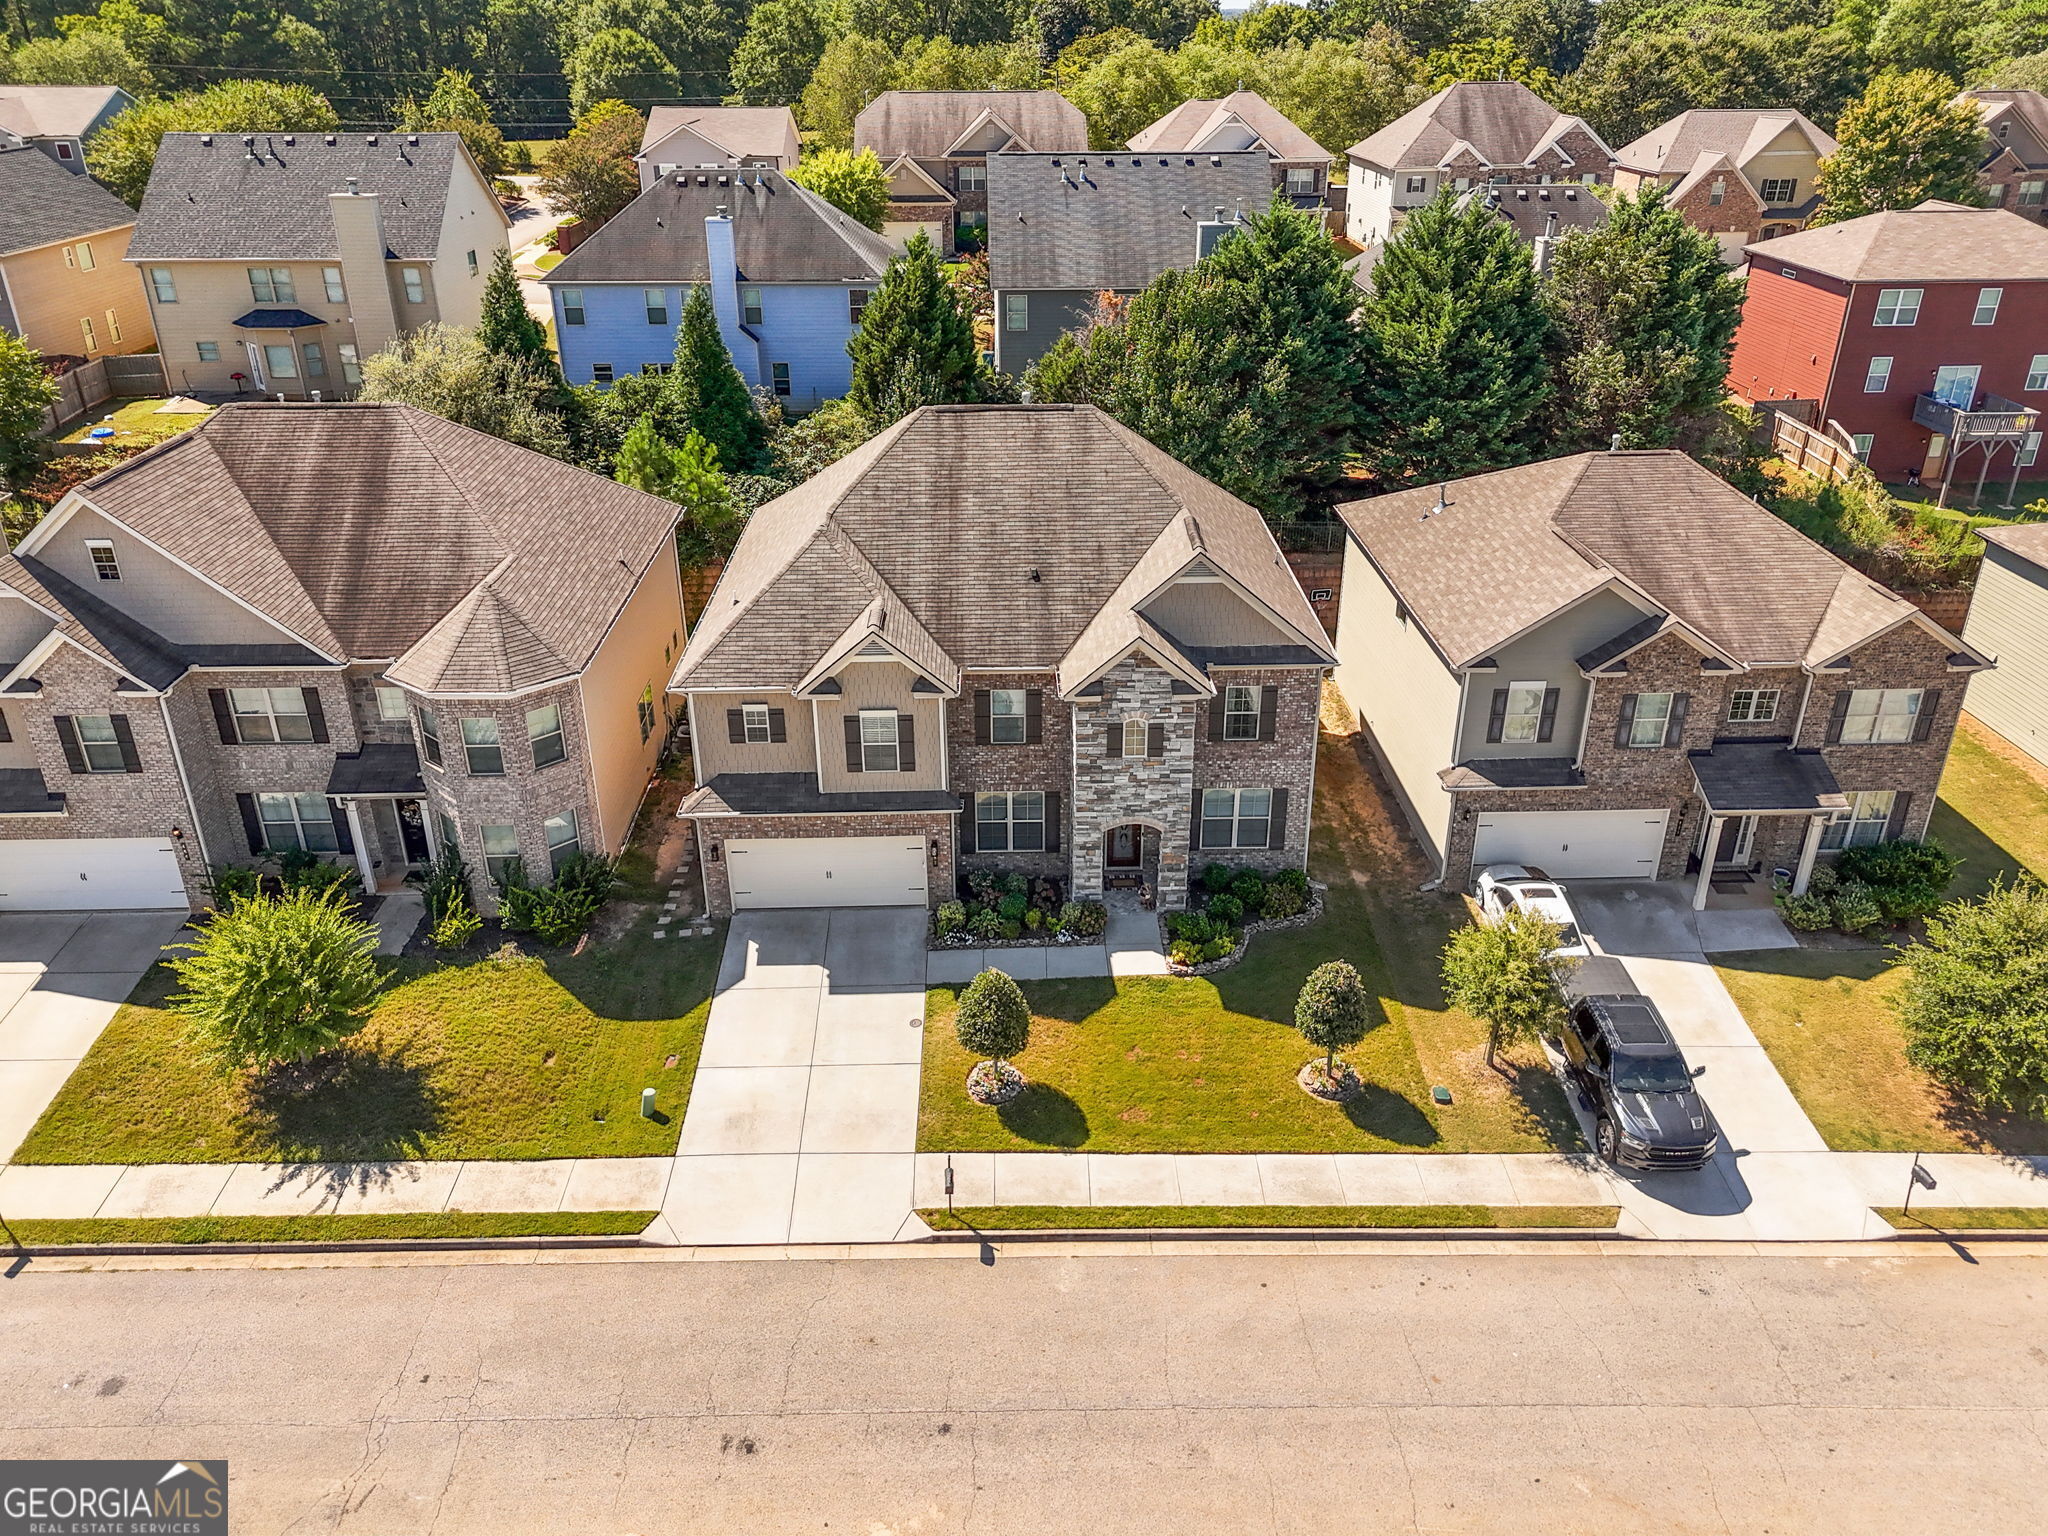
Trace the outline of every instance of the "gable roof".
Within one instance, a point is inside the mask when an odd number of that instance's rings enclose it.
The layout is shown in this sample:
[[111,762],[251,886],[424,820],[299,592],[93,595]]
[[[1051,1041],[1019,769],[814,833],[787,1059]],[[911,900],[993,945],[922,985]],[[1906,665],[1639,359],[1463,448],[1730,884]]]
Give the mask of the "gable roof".
[[788,106],[760,107],[736,106],[651,106],[638,153],[645,156],[678,130],[686,128],[726,151],[735,161],[753,157],[781,156],[793,152],[799,138],[794,116]]
[[1276,628],[1314,661],[1330,654],[1320,626],[1258,513],[1091,406],[926,406],[753,515],[678,665],[672,687],[796,687],[858,627],[874,621],[888,644],[942,681],[962,668],[1057,669],[1109,606],[1119,608],[1122,623],[1157,584],[1130,579],[1169,528],[1191,519],[1206,559],[1276,617]]
[[1581,129],[1605,148],[1597,133],[1581,118],[1564,114],[1517,81],[1467,81],[1448,86],[1349,149],[1348,156],[1388,170],[1448,163],[1462,148],[1489,166],[1512,167],[1531,164],[1542,149],[1573,128]]
[[127,254],[130,260],[199,259],[334,259],[338,253],[329,204],[330,195],[347,192],[352,177],[363,194],[375,193],[389,259],[428,260],[439,254],[443,217],[454,176],[482,177],[457,134],[182,133],[163,136]]
[[37,148],[23,147],[0,151],[0,255],[10,254],[132,224],[135,214],[126,203],[91,178],[69,172]]
[[999,118],[1030,151],[1071,152],[1088,148],[1087,124],[1080,111],[1057,92],[1046,90],[938,91],[891,90],[876,97],[855,117],[853,149],[873,148],[887,162],[904,153],[921,159],[941,159],[984,114]]
[[[203,424],[80,486],[76,496],[332,660],[399,658],[388,675],[427,692],[507,692],[549,681],[584,666],[653,559],[668,547],[677,509],[672,504],[409,406],[247,403],[228,405]],[[18,553],[28,560],[61,523],[61,510],[26,538]]]
[[1849,282],[1918,281],[2006,282],[2048,279],[2048,229],[2006,209],[1968,207],[1931,199],[1911,209],[1883,211],[1746,245],[1752,260],[1777,260]]
[[[2048,97],[2035,90],[1975,88],[1961,92],[1955,100],[1973,104],[1988,134],[1987,161],[2012,148],[2010,133],[2001,138],[2000,125],[2017,121],[2031,139],[2037,151],[2048,154]],[[2027,157],[2016,156],[2028,164]]]
[[1167,269],[1192,266],[1198,256],[1198,225],[1218,218],[1231,223],[1266,207],[1272,198],[1271,158],[1262,150],[1209,155],[1107,154],[1062,155],[1006,154],[991,157],[988,168],[990,282],[996,289],[1136,291]]
[[110,108],[128,100],[126,92],[114,85],[46,85],[0,84],[0,127],[23,138],[83,138],[98,118]]
[[707,283],[711,278],[704,220],[724,208],[731,214],[737,266],[742,280],[776,283],[831,283],[872,280],[884,273],[893,250],[881,236],[774,169],[676,171],[656,181],[543,277],[548,286],[601,282]]
[[1587,452],[1455,481],[1442,488],[1418,488],[1340,506],[1346,526],[1450,665],[1467,667],[1530,627],[1610,583],[1697,634],[1709,645],[1744,665],[1820,665],[1900,622],[1917,620],[1919,610],[1839,560],[1679,451]]
[[1692,168],[1702,154],[1726,154],[1739,169],[1789,128],[1800,130],[1820,157],[1834,154],[1838,141],[1792,107],[1753,109],[1694,109],[1682,112],[1615,152],[1616,163],[1634,170],[1660,174],[1682,173]]
[[1234,121],[1256,135],[1275,158],[1288,161],[1305,160],[1327,163],[1331,157],[1310,136],[1256,92],[1240,90],[1220,99],[1188,100],[1128,138],[1129,148],[1141,152],[1170,152],[1202,149],[1209,135]]

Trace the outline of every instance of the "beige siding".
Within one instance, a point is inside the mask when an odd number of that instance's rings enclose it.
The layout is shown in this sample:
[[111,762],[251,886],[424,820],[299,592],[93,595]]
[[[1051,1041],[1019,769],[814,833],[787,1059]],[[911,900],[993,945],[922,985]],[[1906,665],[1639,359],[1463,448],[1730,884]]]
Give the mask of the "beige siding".
[[[156,342],[148,306],[136,271],[123,260],[133,225],[86,237],[96,266],[92,271],[78,270],[74,241],[14,254],[0,262],[18,326],[29,345],[44,353],[98,356],[140,353],[152,350]],[[88,350],[80,321],[90,318],[96,343]],[[110,310],[118,322],[119,340],[108,320]],[[66,249],[74,252],[72,264],[65,263]]]
[[1248,646],[1296,643],[1294,637],[1278,628],[1222,581],[1176,581],[1145,608],[1146,616],[1177,641],[1193,646]]
[[2048,572],[1995,546],[1987,546],[1963,633],[1968,643],[1996,659],[1995,669],[1975,676],[1969,684],[1966,707],[1973,716],[2037,760],[2048,764]]
[[[483,287],[497,249],[507,246],[506,221],[487,185],[473,173],[466,159],[459,163],[449,194],[441,233],[438,258],[429,268],[429,304],[438,319],[451,324],[473,326],[480,318]],[[394,305],[402,328],[418,323],[408,312],[422,307],[405,304],[402,290],[394,293]],[[476,272],[472,274],[466,256],[473,250],[477,256]]]
[[[585,671],[581,687],[585,736],[605,852],[617,852],[624,844],[635,808],[658,759],[664,735],[668,703],[663,687],[682,626],[680,577],[672,543],[656,558]],[[638,705],[650,686],[656,715],[655,731],[642,739]]]
[[[944,788],[942,699],[934,695],[912,695],[913,673],[896,661],[850,662],[837,674],[843,696],[816,701],[817,728],[820,733],[820,789],[826,792],[879,791]],[[914,772],[892,773],[847,772],[843,718],[862,709],[886,707],[914,717]]]
[[[173,273],[177,300],[167,303],[150,296],[150,305],[169,384],[175,390],[235,390],[234,373],[251,373],[244,341],[281,344],[287,339],[283,332],[242,333],[231,322],[258,306],[247,272],[254,266],[283,266],[291,272],[295,297],[291,306],[304,310],[327,322],[316,330],[301,330],[292,339],[297,343],[315,342],[322,348],[327,371],[324,377],[308,377],[302,355],[299,378],[272,382],[270,389],[301,397],[314,388],[330,399],[344,390],[337,349],[356,338],[347,303],[327,302],[322,268],[340,263],[298,261],[267,263],[236,261],[151,262],[140,268],[146,287],[148,267],[167,266]],[[201,340],[217,344],[218,362],[201,362],[198,352]]]
[[1360,722],[1367,728],[1418,832],[1433,855],[1441,858],[1448,834],[1451,799],[1436,775],[1450,763],[1460,692],[1459,681],[1413,623],[1397,616],[1395,596],[1356,545],[1347,542],[1342,590],[1344,597],[1336,648],[1339,660],[1334,680]]
[[[1643,610],[1612,593],[1600,593],[1563,612],[1517,640],[1494,651],[1499,667],[1493,674],[1474,674],[1456,759],[1495,757],[1576,756],[1589,687],[1575,659],[1643,620]],[[1535,747],[1525,744],[1489,744],[1486,739],[1493,692],[1517,682],[1537,682],[1561,690],[1552,740]]]
[[24,658],[55,626],[50,616],[32,605],[23,597],[8,590],[0,589],[0,673]]
[[[788,693],[772,690],[700,692],[691,695],[694,712],[693,753],[697,781],[704,784],[721,773],[814,773],[818,765],[811,704]],[[764,704],[784,710],[787,741],[780,743],[732,744],[729,739],[727,712],[748,703]]]

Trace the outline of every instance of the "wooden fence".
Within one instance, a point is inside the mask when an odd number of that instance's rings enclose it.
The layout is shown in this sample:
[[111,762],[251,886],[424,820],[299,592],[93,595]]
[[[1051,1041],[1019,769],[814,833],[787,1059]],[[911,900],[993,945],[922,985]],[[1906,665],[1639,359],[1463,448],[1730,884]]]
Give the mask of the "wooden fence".
[[1851,446],[1827,433],[1821,432],[1781,412],[1772,411],[1770,415],[1772,443],[1782,457],[1795,468],[1835,483],[1845,483],[1864,466]]
[[42,427],[45,435],[55,435],[98,406],[115,397],[139,398],[165,393],[166,381],[160,353],[147,353],[98,358],[53,379],[59,390],[58,402],[44,411]]

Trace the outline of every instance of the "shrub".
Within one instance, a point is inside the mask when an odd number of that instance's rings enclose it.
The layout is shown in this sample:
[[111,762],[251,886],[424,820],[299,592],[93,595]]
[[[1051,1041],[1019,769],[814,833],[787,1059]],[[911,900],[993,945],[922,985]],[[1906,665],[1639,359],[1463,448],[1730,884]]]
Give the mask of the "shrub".
[[526,885],[522,865],[515,860],[504,879],[500,921],[508,931],[531,931],[544,943],[566,946],[583,933],[619,883],[614,862],[608,857],[580,853],[567,860],[550,885],[539,887]]
[[1810,874],[1807,894],[1823,898],[1830,897],[1840,883],[1839,878],[1833,865],[1816,863]]
[[986,969],[979,973],[961,994],[955,1020],[956,1038],[965,1049],[999,1064],[1023,1050],[1028,1045],[1030,1018],[1028,1005],[1016,981],[1000,970]]
[[1908,973],[1892,1004],[1907,1034],[1907,1058],[1949,1088],[1991,1108],[2037,1114],[2048,1108],[2048,888],[2028,875],[2008,887],[1999,879],[1979,902],[1948,902],[1928,918],[1925,938],[1898,951]]
[[1039,907],[1033,906],[1026,910],[1024,917],[1024,925],[1027,930],[1034,934],[1043,930],[1046,922],[1045,912]]
[[1013,872],[1001,876],[999,882],[1000,889],[1005,897],[1028,898],[1029,882],[1026,876]]
[[1028,906],[1028,898],[1023,892],[1006,892],[1000,899],[998,909],[1004,921],[1010,924],[1020,923]]
[[443,905],[440,915],[433,922],[430,932],[430,941],[439,950],[456,950],[465,946],[482,931],[483,921],[470,902],[467,894],[459,892]]
[[972,937],[984,940],[1000,939],[1003,934],[1003,921],[999,913],[991,907],[976,908],[966,923],[967,930]]
[[1961,863],[1936,842],[1899,839],[1844,850],[1836,865],[1836,874],[1842,881],[1859,881],[1868,886],[1886,918],[1895,922],[1929,914],[1940,906]]
[[1269,886],[1278,885],[1297,891],[1306,899],[1309,888],[1309,880],[1305,870],[1296,866],[1277,871],[1269,880]]
[[1247,871],[1238,875],[1231,883],[1230,892],[1242,905],[1245,910],[1258,911],[1263,907],[1266,890],[1266,881],[1256,872]]
[[373,958],[378,932],[373,924],[357,919],[339,891],[294,890],[275,901],[243,897],[232,900],[190,942],[171,946],[189,955],[169,962],[183,987],[169,1002],[189,1023],[193,1041],[224,1071],[306,1059],[335,1045],[366,1022],[383,981]]
[[224,908],[236,899],[252,899],[262,894],[262,874],[256,867],[225,864],[213,866],[209,869],[207,883],[209,893],[216,907]]
[[992,905],[998,898],[998,882],[995,871],[977,868],[967,871],[964,878],[970,900],[983,905]]
[[1884,921],[1884,914],[1871,890],[1860,882],[1843,880],[1830,899],[1836,925],[1844,932],[1854,935],[1864,934],[1882,925]]
[[279,886],[285,893],[302,891],[320,894],[329,891],[345,892],[349,885],[359,883],[359,873],[354,867],[332,861],[317,853],[304,849],[289,849],[277,854]]
[[1006,940],[1013,941],[1021,937],[1023,930],[1023,925],[1020,919],[1002,918],[1001,923],[1001,937]]
[[1307,896],[1305,887],[1299,888],[1289,882],[1276,881],[1268,887],[1260,915],[1264,920],[1275,921],[1299,915],[1307,908]]
[[1329,961],[1318,966],[1307,976],[1297,997],[1294,1022],[1307,1041],[1326,1052],[1326,1072],[1334,1074],[1337,1053],[1361,1041],[1370,1027],[1367,996],[1362,978],[1354,967],[1345,961]]
[[1226,894],[1212,897],[1205,908],[1207,915],[1215,922],[1230,926],[1234,926],[1241,922],[1245,911],[1244,904],[1235,896]]
[[1076,938],[1097,938],[1106,931],[1107,911],[1103,903],[1088,901],[1068,901],[1061,908],[1058,921],[1060,931]]
[[468,869],[458,849],[450,842],[417,878],[429,922],[437,924],[456,902],[473,912]]
[[956,901],[942,903],[936,910],[933,920],[935,934],[942,939],[950,937],[964,929],[967,922],[967,912],[964,904]]
[[1201,880],[1204,890],[1213,895],[1229,891],[1237,875],[1237,871],[1221,863],[1209,863],[1203,870]]
[[1223,959],[1233,953],[1237,946],[1237,939],[1228,933],[1210,939],[1202,948],[1202,955],[1205,962]]
[[1786,895],[1780,898],[1778,904],[1781,917],[1789,927],[1801,932],[1813,932],[1823,930],[1833,925],[1834,919],[1833,907],[1829,899],[1809,893],[1801,895]]
[[1172,940],[1168,946],[1168,956],[1171,962],[1177,965],[1191,968],[1201,963],[1204,948],[1202,944],[1184,940]]

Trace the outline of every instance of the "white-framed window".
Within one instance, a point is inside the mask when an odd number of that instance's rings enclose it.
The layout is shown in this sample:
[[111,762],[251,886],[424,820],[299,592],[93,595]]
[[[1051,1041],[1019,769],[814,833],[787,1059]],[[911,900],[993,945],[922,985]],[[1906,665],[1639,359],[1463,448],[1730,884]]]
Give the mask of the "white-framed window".
[[743,740],[745,744],[769,744],[772,738],[769,706],[765,702],[741,705]]
[[608,362],[592,363],[592,383],[608,385],[614,382],[614,365]]
[[1285,191],[1290,197],[1313,196],[1317,191],[1317,173],[1313,167],[1289,167],[1285,173]]
[[741,290],[742,320],[745,325],[761,325],[764,319],[763,294],[762,289],[758,287],[748,287]]
[[861,324],[866,306],[871,296],[871,290],[863,288],[852,288],[847,291],[849,323],[857,329]]
[[774,395],[785,398],[792,396],[793,388],[790,363],[785,362],[773,362],[771,366],[771,385]]
[[659,288],[648,288],[643,290],[643,299],[646,323],[652,326],[666,326],[668,322],[668,307],[666,301],[666,290]]
[[534,767],[538,769],[563,761],[566,757],[564,735],[559,705],[549,704],[526,711],[525,718]]
[[1851,794],[1848,808],[1834,811],[1823,829],[1820,848],[1832,851],[1854,846],[1864,846],[1883,841],[1895,804],[1895,791],[1867,791]]
[[117,555],[112,541],[104,539],[89,539],[84,541],[96,578],[101,581],[120,581],[121,574]]
[[1041,791],[976,794],[975,848],[980,852],[1041,851],[1045,846],[1045,796]]
[[1880,289],[1873,324],[1880,327],[1910,326],[1915,325],[1923,296],[1923,290],[1918,288]]
[[2030,392],[2048,391],[2048,354],[2037,354],[2032,357],[2023,389]]
[[1427,191],[1427,175],[1410,175],[1405,178],[1405,193],[1409,195],[1423,194]]
[[310,743],[313,737],[304,691],[296,687],[236,688],[227,691],[238,740],[242,743],[283,744]]
[[644,689],[636,705],[636,711],[641,741],[644,745],[654,732],[656,725],[656,714],[653,687],[650,683]]
[[95,351],[98,346],[94,324],[90,317],[81,317],[80,325],[84,348],[87,353]]
[[2037,460],[2043,433],[2039,431],[2034,431],[2027,434],[2018,452],[2017,462],[2020,467],[2031,467]]
[[209,340],[201,340],[196,342],[196,351],[197,359],[202,362],[218,362],[220,358],[218,342]]
[[1990,326],[1996,323],[2003,292],[2002,287],[1982,287],[1979,291],[1971,323],[1976,326]]
[[344,383],[351,387],[359,386],[363,378],[359,355],[356,345],[352,343],[339,343],[337,349],[341,364]]
[[859,728],[863,772],[896,772],[901,768],[898,736],[899,723],[896,711],[887,709],[865,709],[859,712]]
[[1763,178],[1760,185],[1760,195],[1765,205],[1773,207],[1788,206],[1797,200],[1797,178]]
[[301,350],[306,376],[310,378],[324,378],[327,373],[323,345],[313,342],[302,343]]
[[58,141],[55,143],[56,157],[62,161],[69,161],[75,158],[75,147],[71,141]]
[[465,252],[465,256],[468,274],[473,277],[478,276],[480,272],[477,250],[471,249]]
[[1533,744],[1539,740],[1542,708],[1547,686],[1544,681],[1510,683],[1501,737],[1503,743]]
[[493,717],[462,717],[460,723],[467,769],[471,776],[502,776],[504,772],[503,750],[500,741],[499,722]]
[[460,839],[455,821],[444,812],[436,812],[436,821],[439,839],[439,851],[460,849]]
[[423,707],[418,710],[418,723],[424,759],[431,765],[441,767],[444,761],[437,719],[432,711]]
[[1256,688],[1243,685],[1228,685],[1224,690],[1223,706],[1224,716],[1223,738],[1227,741],[1257,740],[1259,733],[1259,694]]
[[673,368],[673,363],[662,363],[650,362],[643,364],[640,371],[643,376],[652,377],[660,377],[669,374]]
[[958,190],[965,192],[980,192],[986,189],[987,168],[985,164],[979,163],[960,164],[956,169],[956,185]]
[[517,832],[515,826],[485,824],[480,829],[486,871],[490,879],[502,886],[509,877],[512,867],[521,860]]
[[246,272],[254,301],[260,304],[284,303],[296,303],[294,282],[290,270],[284,267],[249,267]]
[[1202,794],[1202,848],[1264,848],[1270,843],[1272,791],[1264,788],[1248,789],[1208,789]]
[[1004,295],[1004,324],[1006,330],[1014,332],[1028,330],[1030,325],[1029,293],[1010,293]]
[[110,340],[115,344],[119,344],[123,340],[122,331],[117,312],[110,308],[105,313]]
[[1718,207],[1724,204],[1726,191],[1726,177],[1717,177],[1710,183],[1709,194],[1709,205]]
[[1628,746],[1632,748],[1651,748],[1664,746],[1674,695],[1667,693],[1645,693],[1634,695],[1635,705],[1628,736]]
[[1883,393],[1888,387],[1893,361],[1892,356],[1877,356],[1870,359],[1863,384],[1863,393]]
[[326,853],[338,852],[338,844],[331,806],[324,795],[303,793],[260,793],[255,796],[264,846],[272,852],[298,849]]
[[401,280],[406,302],[417,304],[425,301],[424,281],[422,269],[408,266],[401,268]]
[[121,773],[126,771],[125,757],[112,715],[77,715],[72,718],[87,773]]
[[1923,699],[1923,691],[1915,689],[1892,689],[1888,690],[1856,690],[1851,693],[1841,729],[1840,742],[1856,744],[1893,744],[1910,742],[1913,738]]
[[2020,181],[2019,186],[2018,204],[2022,206],[2040,206],[2044,200],[2044,192],[2048,192],[2048,181],[2034,179]]
[[76,247],[78,259],[78,269],[84,271],[91,271],[96,269],[96,259],[91,243],[87,241],[80,241]]
[[1147,741],[1149,722],[1142,718],[1127,718],[1121,722],[1121,756],[1141,760],[1147,756]]
[[166,266],[153,266],[148,269],[152,293],[156,302],[163,304],[177,303],[177,296],[174,270]]
[[298,359],[294,346],[287,344],[265,344],[262,349],[266,371],[272,379],[296,379],[299,375]]
[[1776,720],[1780,693],[1779,689],[1738,689],[1731,692],[1728,720],[1738,723],[1765,723]]
[[579,288],[565,288],[560,291],[562,322],[565,326],[583,326],[586,322],[584,291]]
[[1865,433],[1851,435],[1852,448],[1858,459],[1867,462],[1874,445],[1874,434]]
[[580,845],[577,813],[571,808],[548,818],[542,824],[552,874],[559,874],[566,863],[580,851]]
[[1021,744],[1026,742],[1028,734],[1027,710],[1028,706],[1027,689],[995,689],[990,691],[990,741],[997,744]]
[[334,304],[342,304],[346,302],[346,293],[342,269],[336,266],[327,266],[322,268],[322,277],[325,296],[328,302]]
[[374,688],[378,720],[383,723],[405,723],[408,718],[408,708],[405,693],[397,687],[379,682]]

